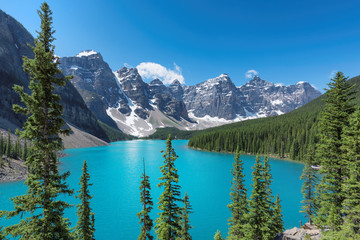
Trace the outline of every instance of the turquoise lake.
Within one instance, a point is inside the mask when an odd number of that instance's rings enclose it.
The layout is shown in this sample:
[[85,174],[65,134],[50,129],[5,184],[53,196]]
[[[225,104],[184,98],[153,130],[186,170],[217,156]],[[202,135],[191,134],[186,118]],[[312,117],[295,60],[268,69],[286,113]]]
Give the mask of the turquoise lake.
[[[158,179],[161,175],[159,168],[163,163],[161,150],[165,150],[165,141],[157,140],[137,140],[133,141],[114,142],[109,146],[66,150],[67,157],[61,159],[61,171],[71,171],[71,175],[68,180],[72,189],[79,190],[78,184],[82,171],[83,159],[87,160],[93,186],[89,189],[94,196],[91,205],[95,214],[96,239],[100,240],[119,239],[137,239],[139,232],[138,219],[136,215],[141,209],[139,198],[139,191],[140,177],[143,170],[142,158],[146,160],[146,171],[150,178],[154,208],[152,215],[153,221],[157,216],[157,204],[161,191],[157,186]],[[173,146],[178,156],[175,164],[178,169],[179,179],[183,196],[187,190],[194,213],[189,217],[194,228],[190,231],[194,240],[212,239],[217,229],[221,231],[223,236],[227,235],[227,221],[230,215],[227,205],[230,201],[229,197],[233,154],[205,152],[189,149],[186,140],[173,140]],[[303,214],[299,213],[302,198],[301,191],[301,182],[299,178],[302,172],[303,164],[295,162],[275,159],[270,159],[271,171],[273,178],[272,189],[273,195],[280,194],[284,218],[285,229],[299,226],[301,220],[305,222]],[[27,192],[23,182],[0,184],[0,209],[12,209],[12,204],[8,198]],[[255,161],[255,156],[241,156],[244,162],[246,181],[249,194],[250,190],[252,167]],[[76,208],[65,211],[74,226],[76,223]],[[6,225],[17,222],[16,218],[11,220],[1,220],[0,225]],[[72,197],[67,197],[68,201],[74,204],[79,203]]]

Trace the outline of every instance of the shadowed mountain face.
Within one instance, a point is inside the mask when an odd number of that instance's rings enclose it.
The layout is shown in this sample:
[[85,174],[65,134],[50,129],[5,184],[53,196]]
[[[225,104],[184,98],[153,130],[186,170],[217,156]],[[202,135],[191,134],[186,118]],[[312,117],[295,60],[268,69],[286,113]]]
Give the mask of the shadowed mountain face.
[[[20,128],[22,127],[26,117],[14,113],[12,109],[12,104],[21,104],[19,96],[12,88],[14,84],[22,85],[26,89],[29,83],[29,76],[23,71],[22,66],[23,62],[21,57],[25,56],[29,58],[34,58],[32,50],[28,45],[34,45],[34,40],[30,33],[19,23],[13,18],[0,10],[0,116],[6,119]],[[88,109],[80,95],[71,83],[68,82],[64,88],[57,88],[55,92],[61,96],[61,100],[64,110],[63,114],[66,121],[71,123],[79,128],[104,140],[108,140],[107,136],[98,124],[96,116]]]

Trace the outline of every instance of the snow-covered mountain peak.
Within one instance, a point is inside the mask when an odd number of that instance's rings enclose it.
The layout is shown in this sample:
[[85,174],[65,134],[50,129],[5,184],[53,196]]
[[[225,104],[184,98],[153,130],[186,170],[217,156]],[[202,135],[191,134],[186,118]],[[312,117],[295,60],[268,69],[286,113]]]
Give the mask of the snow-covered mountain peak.
[[177,79],[173,80],[173,82],[169,85],[180,86],[181,86],[181,83],[177,80],[179,79]]
[[197,85],[201,85],[208,88],[211,87],[212,87],[221,83],[232,83],[230,77],[226,74],[221,74],[221,75],[215,78],[209,79],[202,83],[201,83]]
[[153,80],[148,84],[151,86],[164,86],[163,82],[159,79],[157,78]]
[[274,84],[270,82],[266,81],[262,79],[258,76],[257,75],[253,77],[250,81],[245,84],[245,86],[251,86],[264,87],[268,86],[267,87],[273,86]]

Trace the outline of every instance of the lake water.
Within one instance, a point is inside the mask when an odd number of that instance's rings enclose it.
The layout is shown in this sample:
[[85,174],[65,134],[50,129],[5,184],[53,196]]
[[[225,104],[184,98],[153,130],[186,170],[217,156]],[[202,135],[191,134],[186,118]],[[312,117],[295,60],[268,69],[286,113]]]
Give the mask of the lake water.
[[[71,174],[68,180],[72,188],[79,190],[78,184],[82,171],[83,159],[87,160],[93,185],[90,190],[94,197],[91,203],[96,219],[96,239],[100,240],[119,239],[137,239],[139,232],[138,219],[136,215],[141,209],[139,201],[139,187],[142,168],[142,159],[145,158],[146,164],[146,172],[150,177],[154,207],[152,214],[152,220],[157,217],[157,204],[161,191],[157,186],[158,179],[161,175],[159,168],[164,162],[160,150],[165,150],[165,141],[155,140],[113,142],[110,146],[67,150],[64,152],[69,155],[61,160],[61,171],[70,170]],[[221,230],[223,237],[227,235],[227,221],[230,215],[227,205],[230,201],[229,196],[231,175],[230,171],[232,167],[233,159],[233,154],[203,152],[187,148],[187,140],[176,140],[172,143],[179,158],[175,162],[178,169],[179,179],[183,195],[187,190],[194,213],[190,216],[193,227],[191,231],[194,240],[212,239],[217,229]],[[289,228],[299,226],[300,220],[305,221],[303,215],[299,213],[301,197],[301,183],[299,179],[303,167],[302,163],[272,159],[270,161],[273,178],[272,190],[275,197],[279,192],[282,203],[285,227]],[[12,209],[12,204],[8,198],[25,193],[26,189],[22,182],[0,184],[0,209]],[[250,188],[252,167],[255,161],[255,156],[243,156],[247,187]],[[74,208],[65,212],[74,226],[76,223],[76,209]],[[0,225],[6,225],[17,221],[13,220],[1,220]],[[78,204],[77,200],[69,198],[69,203]]]

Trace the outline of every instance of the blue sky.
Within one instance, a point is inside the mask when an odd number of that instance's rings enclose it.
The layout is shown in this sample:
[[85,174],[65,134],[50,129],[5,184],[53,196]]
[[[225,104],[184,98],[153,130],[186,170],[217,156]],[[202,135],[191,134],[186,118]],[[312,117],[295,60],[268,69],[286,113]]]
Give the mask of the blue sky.
[[[225,73],[229,74],[235,85],[240,86],[249,80],[245,74],[248,70],[256,70],[261,78],[278,83],[293,84],[299,81],[309,81],[321,90],[326,87],[332,72],[339,70],[351,77],[360,75],[360,1],[356,0],[335,1],[329,0],[310,1],[306,0],[249,0],[223,1],[209,0],[205,1],[137,0],[49,0],[48,2],[53,12],[56,42],[56,53],[60,56],[72,56],[85,49],[92,49],[101,53],[112,69],[116,70],[127,64],[135,67],[141,64],[147,70],[155,74],[165,70],[156,65],[143,64],[149,62],[159,64],[172,71],[165,71],[164,76],[170,73],[170,77],[181,74],[186,84],[192,85]],[[36,12],[42,1],[34,0],[3,0],[0,6],[2,10],[14,17],[34,35],[39,28],[39,18]]]

